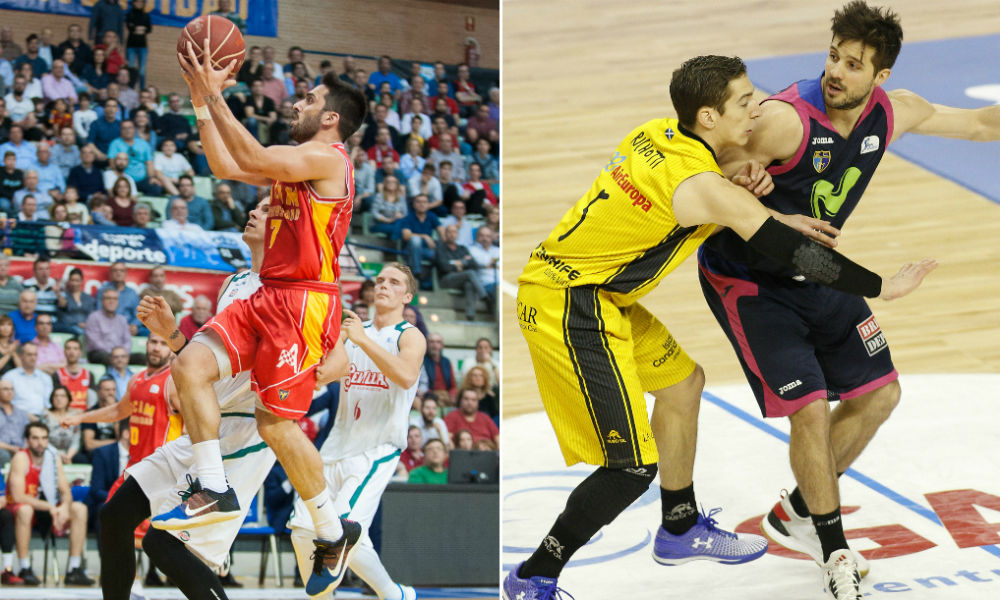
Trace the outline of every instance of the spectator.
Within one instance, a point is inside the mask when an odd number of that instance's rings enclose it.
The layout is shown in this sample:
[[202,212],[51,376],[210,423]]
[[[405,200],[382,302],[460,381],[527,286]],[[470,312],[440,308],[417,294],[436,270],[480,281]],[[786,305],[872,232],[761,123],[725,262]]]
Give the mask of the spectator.
[[104,33],[109,30],[116,32],[120,38],[123,34],[123,29],[125,18],[124,12],[121,8],[118,0],[102,0],[91,9],[91,16],[89,24],[88,36],[91,40],[96,42],[103,39]]
[[390,124],[388,120],[389,110],[384,104],[378,104],[372,110],[367,121],[367,125],[362,136],[361,146],[369,152],[378,142],[378,136],[383,128],[388,129],[388,141],[385,145],[394,148],[399,146],[401,138],[398,129]]
[[474,111],[476,106],[482,102],[482,98],[477,92],[474,84],[470,79],[470,71],[469,66],[463,63],[458,65],[458,76],[454,83],[455,91],[454,96],[459,105],[461,117],[469,117]]
[[10,61],[14,60],[23,53],[22,49],[14,40],[13,31],[9,25],[3,25],[0,29],[0,49],[2,49],[2,57]]
[[156,130],[161,139],[173,139],[176,144],[180,147],[186,145],[191,135],[191,127],[190,123],[184,115],[180,114],[182,107],[182,97],[176,93],[171,93],[168,98],[168,111],[164,112],[160,117],[156,119]]
[[460,394],[458,400],[458,409],[446,415],[444,419],[449,431],[456,432],[462,429],[468,429],[473,436],[473,440],[488,439],[499,445],[499,431],[496,425],[489,415],[479,410],[480,401],[478,391],[466,387]]
[[256,80],[250,84],[251,93],[244,106],[243,123],[252,134],[264,145],[271,143],[269,133],[271,126],[278,120],[277,105],[272,98],[264,94],[264,85],[262,81]]
[[443,419],[438,416],[438,405],[437,400],[433,393],[429,393],[424,395],[420,401],[419,413],[410,417],[410,425],[418,428],[421,434],[422,440],[439,439],[444,441],[447,447],[451,448],[451,437]]
[[66,359],[63,349],[51,337],[53,326],[53,315],[41,313],[37,318],[36,324],[37,336],[33,342],[37,348],[37,369],[50,376],[66,365]]
[[156,266],[150,271],[148,283],[142,289],[139,295],[140,300],[147,296],[156,296],[163,297],[175,315],[179,314],[183,309],[184,302],[178,294],[172,290],[166,288],[167,280],[167,276],[166,269],[161,266]]
[[453,138],[449,135],[444,135],[439,139],[440,147],[431,151],[428,158],[428,162],[435,165],[440,173],[440,163],[446,161],[450,163],[452,168],[452,176],[459,181],[463,181],[466,179],[465,162],[464,158],[453,146]]
[[66,387],[58,386],[52,390],[49,400],[49,408],[43,413],[41,421],[50,428],[50,445],[57,453],[63,464],[70,464],[72,459],[79,450],[80,439],[79,426],[61,427],[61,420],[73,412],[70,407],[70,392]]
[[46,399],[50,396],[53,386],[51,377],[37,368],[38,352],[37,346],[31,342],[21,343],[17,350],[20,361],[20,366],[4,374],[3,379],[11,382],[14,386],[15,395],[13,404],[28,413],[33,419],[37,419],[43,412]]
[[292,69],[284,74],[285,80],[286,90],[290,95],[294,95],[296,102],[305,98],[305,95],[311,87],[310,83],[311,77],[308,72],[308,69],[304,62],[294,62],[284,67]]
[[11,458],[11,468],[7,486],[8,510],[14,513],[18,525],[16,529],[16,542],[21,569],[17,575],[28,585],[38,585],[40,582],[31,569],[30,557],[28,553],[32,526],[44,531],[50,528],[60,536],[69,530],[70,548],[67,570],[63,584],[89,586],[96,583],[84,573],[82,566],[82,556],[86,533],[88,511],[83,503],[74,501],[61,462],[55,452],[49,446],[49,429],[44,423],[31,423],[25,427],[24,436],[27,447]]
[[354,168],[355,190],[355,198],[356,205],[361,207],[358,213],[370,212],[376,191],[375,176],[375,169],[371,162],[368,160],[366,152],[359,146],[353,146],[350,151]]
[[13,212],[13,197],[16,191],[22,188],[24,184],[24,172],[16,167],[17,155],[13,150],[6,150],[3,154],[3,169],[0,173],[0,210],[8,214]]
[[[444,344],[442,336],[436,333],[432,333],[427,336],[427,351],[423,363],[423,369],[427,375],[428,381],[428,389],[432,391],[442,390],[447,392],[451,399],[455,399],[456,387],[455,377],[450,359],[443,354]],[[452,431],[451,426],[448,431]]]
[[26,52],[13,61],[13,66],[16,71],[20,71],[24,64],[30,64],[34,75],[40,75],[48,72],[49,68],[44,59],[39,55],[40,44],[39,35],[32,33],[26,37]]
[[118,69],[114,80],[117,85],[118,93],[116,97],[124,113],[130,115],[139,107],[139,95],[133,86],[131,70],[128,66],[124,65]]
[[407,444],[405,449],[401,453],[399,462],[397,468],[396,476],[405,479],[412,470],[423,464],[423,441],[420,427],[415,425],[410,425],[407,434]]
[[153,85],[148,87],[140,88],[139,93],[139,104],[136,111],[141,109],[147,111],[151,124],[155,126],[159,118],[162,109],[159,103],[159,98],[156,98]]
[[[431,105],[434,109],[432,115],[454,118],[459,112],[459,107],[457,103],[448,93],[449,84],[445,81],[438,81],[436,85],[437,94],[430,99]],[[449,125],[449,126],[454,124],[453,120]]]
[[389,127],[383,125],[378,127],[375,139],[375,143],[368,151],[368,158],[376,163],[376,167],[381,167],[385,158],[390,157],[398,164],[400,158],[398,153],[393,147]]
[[383,182],[388,175],[396,178],[398,182],[402,181],[405,185],[405,180],[403,177],[402,171],[398,169],[396,160],[390,156],[386,156],[382,163],[381,167],[376,172],[375,176],[376,186],[377,186]]
[[288,93],[282,76],[274,74],[275,63],[268,61],[265,53],[265,61],[261,75],[262,93],[273,101],[276,106],[281,104],[287,97]]
[[424,269],[422,263],[425,259],[433,261],[435,254],[436,242],[434,238],[434,233],[440,239],[442,235],[439,218],[435,214],[428,212],[428,198],[423,195],[417,195],[413,200],[413,212],[404,216],[398,226],[400,230],[400,238],[403,242],[413,274],[421,283],[422,289],[427,289],[430,283],[430,272]]
[[119,178],[125,178],[129,183],[129,191],[131,196],[138,195],[138,190],[133,179],[126,172],[129,160],[127,153],[123,152],[113,156],[109,164],[109,168],[103,174],[103,180],[105,189],[111,193]]
[[294,117],[293,103],[286,99],[280,105],[278,109],[278,119],[269,127],[268,139],[270,145],[281,144],[290,144],[291,140],[290,136],[291,122]]
[[51,72],[43,75],[41,79],[43,98],[48,101],[52,101],[58,99],[66,99],[74,106],[77,101],[77,94],[75,85],[66,76],[66,65],[62,60],[57,58],[53,63]]
[[[8,141],[0,145],[0,153],[14,152],[16,158],[15,162],[16,168],[25,170],[35,167],[37,152],[34,145],[24,140],[23,128],[19,125],[15,124],[9,129],[9,137]],[[10,106],[10,100],[8,94],[7,104]]]
[[[82,423],[81,428],[81,449],[74,457],[73,463],[90,465],[94,451],[101,447],[115,443],[117,439],[117,430],[114,423]],[[107,377],[102,379],[98,382],[97,395],[97,403],[86,411],[94,411],[117,403],[117,387],[114,379]]]
[[399,129],[402,134],[407,135],[412,133],[419,136],[421,142],[432,135],[431,121],[428,117],[428,112],[424,108],[425,104],[424,100],[417,98],[413,98],[408,105],[403,105],[407,107],[407,111],[401,116]]
[[36,319],[37,297],[35,291],[28,289],[24,289],[19,293],[18,310],[9,313],[15,328],[15,337],[19,343],[29,342],[37,337],[35,326]]
[[136,137],[145,141],[154,149],[158,146],[159,142],[158,134],[155,132],[150,111],[143,106],[139,106],[132,112],[132,116],[136,129]]
[[398,239],[401,235],[400,230],[403,220],[407,215],[408,211],[405,194],[395,176],[387,176],[383,183],[381,191],[376,193],[372,207],[372,214],[374,222],[371,227],[371,231],[384,234],[393,239]]
[[146,75],[146,65],[148,49],[147,36],[153,29],[149,14],[145,10],[145,0],[133,0],[131,8],[125,18],[125,25],[129,31],[126,43],[126,53],[127,63],[138,71],[140,87],[145,87]]
[[412,305],[408,305],[404,307],[403,315],[405,320],[419,330],[426,338],[429,334],[427,327],[419,310],[419,309]]
[[457,244],[458,232],[458,226],[452,224],[444,227],[444,233],[442,241],[436,248],[435,265],[438,271],[440,288],[464,291],[465,297],[465,317],[467,321],[475,320],[476,310],[479,300],[485,297],[486,293],[476,273],[478,266],[466,247]]
[[[168,231],[202,232],[203,228],[197,224],[188,221],[188,202],[181,197],[178,197],[170,202],[170,214],[171,218],[165,221],[162,225],[162,229]],[[181,182],[182,188],[185,182],[182,178]]]
[[443,93],[449,96],[454,96],[454,91],[451,85],[448,81],[446,67],[444,63],[440,61],[436,61],[434,64],[434,77],[431,82],[435,89],[440,89],[441,84],[443,83],[447,86]]
[[399,161],[399,167],[403,174],[404,180],[408,182],[415,177],[419,177],[426,163],[426,159],[422,156],[423,148],[419,140],[411,137],[406,144],[406,152]]
[[[426,81],[420,74],[412,74],[409,80],[410,84],[410,89],[402,93],[399,101],[401,106],[409,108],[413,105],[411,103],[415,98],[421,102],[419,110],[415,109],[410,110],[414,113],[419,112],[425,114],[430,114],[433,104],[426,92]],[[429,129],[430,124],[428,120],[427,124]],[[418,63],[413,63],[418,66]]]
[[152,210],[149,204],[136,202],[133,212],[133,222],[132,227],[137,228],[149,228],[152,220]]
[[122,123],[117,117],[119,105],[117,99],[109,98],[104,103],[103,118],[94,121],[89,129],[88,141],[96,150],[95,154],[98,160],[103,162],[109,160],[109,149],[113,141],[121,137],[122,133]]
[[475,442],[472,435],[468,429],[462,429],[454,434],[455,440],[455,449],[470,451],[474,450]]
[[489,372],[484,368],[475,364],[469,369],[464,377],[458,393],[459,397],[465,390],[470,389],[476,391],[479,399],[479,408],[495,420],[499,418],[499,401],[491,386]]
[[263,71],[262,52],[261,48],[255,45],[250,47],[247,53],[247,57],[240,70],[237,75],[237,81],[244,84],[249,88],[254,81],[260,80]]
[[488,104],[482,103],[477,106],[474,114],[468,118],[466,128],[476,130],[479,139],[498,140],[499,136],[498,130],[499,126],[498,122],[490,116],[490,109]]
[[90,201],[91,210],[90,215],[93,225],[108,226],[117,226],[115,222],[111,220],[113,216],[113,212],[111,207],[108,203],[108,198],[103,194],[95,194]]
[[462,186],[462,197],[467,203],[471,212],[479,214],[483,214],[483,207],[487,204],[495,206],[499,205],[499,200],[494,193],[491,186],[481,180],[482,169],[478,163],[472,162],[469,166],[469,178]]
[[58,295],[57,300],[56,313],[57,319],[55,331],[77,335],[84,335],[85,322],[90,313],[96,311],[96,299],[83,291],[83,275],[81,269],[73,268],[70,272],[64,292]]
[[[81,156],[79,147],[76,144],[76,137],[73,127],[69,126],[62,126],[59,131],[58,143],[51,148],[51,159],[52,165],[58,168],[62,176],[63,182],[62,189],[65,190],[65,181],[68,177],[72,168],[81,164]],[[38,161],[41,162],[41,156]]]
[[107,189],[103,173],[94,165],[96,153],[93,147],[88,145],[80,149],[80,164],[70,169],[66,184],[76,189],[82,199],[86,202],[95,194],[102,193]]
[[492,153],[492,146],[489,140],[481,137],[476,141],[476,152],[467,159],[467,168],[473,164],[477,164],[480,166],[482,179],[489,183],[493,183],[499,180],[499,168],[497,159]]
[[[377,106],[382,106],[386,108],[385,123],[391,127],[394,131],[398,133],[400,128],[400,120],[399,113],[394,109],[395,103],[395,97],[390,90],[390,85],[383,82]],[[393,146],[398,148],[398,137],[393,137]]]
[[451,213],[441,219],[441,224],[446,227],[449,225],[455,225],[458,229],[458,237],[456,241],[458,245],[470,248],[474,243],[474,230],[473,226],[466,218],[466,203],[462,200],[455,200],[451,205]]
[[88,362],[109,365],[112,351],[131,347],[131,338],[128,322],[124,316],[118,313],[119,297],[118,291],[112,287],[106,287],[101,290],[100,297],[101,308],[90,314],[85,323],[87,334],[86,346]]
[[369,76],[368,82],[368,86],[375,90],[380,90],[382,82],[388,82],[392,93],[395,94],[402,91],[402,84],[400,79],[396,74],[391,72],[391,58],[387,55],[381,55],[378,60],[378,69]]
[[460,144],[457,138],[450,130],[450,126],[445,116],[437,115],[432,118],[432,135],[426,141],[426,146],[432,150],[440,149],[440,141],[445,137],[449,137],[452,141],[452,148],[456,147]]
[[56,47],[55,56],[63,56],[67,48],[74,52],[74,60],[68,65],[71,71],[78,74],[82,72],[85,66],[91,63],[93,59],[93,53],[91,48],[83,39],[83,31],[81,25],[74,23],[67,27],[67,39]]
[[13,405],[14,395],[14,385],[10,380],[0,379],[0,468],[4,468],[16,452],[23,448],[23,434],[25,426],[32,421],[31,416],[24,410]]
[[41,191],[48,192],[53,198],[53,200],[61,200],[66,183],[65,178],[60,167],[51,161],[51,156],[52,150],[48,143],[40,143],[37,149],[37,157],[34,169],[39,178],[38,186]]
[[354,77],[356,67],[354,56],[348,55],[343,57],[342,61],[343,71],[338,77],[345,83],[351,85],[355,84]]
[[[129,362],[129,351],[124,347],[115,347],[112,351],[110,357],[110,363],[107,368],[104,377],[109,377],[116,383],[116,399],[119,401],[126,392],[128,388],[128,384],[134,373],[128,368]],[[140,355],[144,360],[144,355]]]
[[136,316],[136,312],[139,302],[138,294],[127,284],[128,269],[125,263],[121,261],[115,261],[109,269],[109,280],[96,292],[99,298],[106,289],[114,289],[119,295],[117,313],[125,317],[131,329],[131,335],[136,335],[136,330],[141,323]]
[[[106,91],[113,81],[111,74],[107,72],[107,52],[103,45],[97,45],[93,51],[91,61],[83,67],[80,77],[87,87],[88,92],[95,100],[105,96]],[[114,109],[114,113],[117,117],[117,104]]]
[[[36,220],[38,217],[32,217],[36,210],[45,210],[53,201],[52,196],[47,193],[48,189],[40,187],[40,179],[37,171],[30,169],[25,172],[25,183],[22,189],[15,192],[13,202],[15,211],[20,207],[23,215],[19,216],[19,220]],[[28,197],[34,198],[34,202],[31,210],[25,210],[24,206]]]
[[221,182],[216,185],[211,206],[212,217],[215,231],[222,231],[241,232],[247,224],[247,213],[233,198],[231,185]]
[[39,218],[36,213],[37,205],[36,196],[29,194],[23,196],[21,203],[21,208],[16,217],[17,221],[22,222],[33,222],[39,220]]
[[153,150],[149,143],[142,139],[137,137],[134,122],[129,120],[123,120],[120,125],[121,137],[117,138],[110,143],[108,154],[116,157],[122,154],[127,155],[128,163],[124,172],[131,177],[140,192],[155,196],[162,194],[162,187],[155,178],[155,170],[153,166]]
[[79,202],[79,195],[77,189],[71,186],[67,186],[66,191],[63,196],[63,204],[55,205],[65,209],[67,216],[67,220],[71,223],[89,225],[89,215],[86,206]]
[[92,388],[96,386],[96,380],[91,372],[83,367],[79,361],[82,357],[82,344],[77,338],[69,338],[64,344],[64,353],[66,364],[55,372],[52,378],[54,387],[65,387],[69,392],[70,398],[69,409],[75,411],[84,411],[92,402],[94,393]]
[[10,263],[10,258],[5,254],[0,253],[0,314],[4,315],[15,310],[19,307],[19,297],[23,286],[20,280],[9,275]]
[[135,197],[133,196],[129,180],[123,176],[119,176],[111,189],[111,195],[109,202],[112,212],[112,219],[116,225],[124,227],[130,227],[134,225],[134,214],[136,203]]
[[171,138],[166,138],[161,145],[161,151],[156,153],[154,159],[154,168],[158,179],[168,194],[175,195],[179,193],[178,187],[180,177],[184,175],[193,176],[194,171],[187,158],[177,152],[176,142]]
[[240,17],[240,13],[234,9],[233,2],[232,0],[219,0],[218,9],[212,13],[223,17],[234,23],[242,34],[246,36],[247,30],[245,21]]
[[479,266],[477,273],[484,288],[487,292],[487,300],[493,313],[496,306],[496,299],[498,275],[498,266],[500,254],[499,247],[493,244],[495,234],[492,228],[484,225],[476,230],[476,244],[469,248],[470,253]]
[[107,71],[112,77],[116,77],[119,71],[126,63],[120,44],[121,34],[113,31],[106,31],[103,36],[103,44],[106,50],[107,54],[105,65]]
[[353,83],[355,87],[364,93],[367,100],[370,103],[374,102],[375,98],[374,89],[368,86],[367,83],[368,76],[366,70],[360,67],[355,70],[353,76]]
[[423,449],[424,459],[423,464],[410,471],[407,481],[412,484],[447,484],[448,471],[445,466],[448,456],[448,451],[441,439],[433,439],[424,443]]
[[190,340],[193,336],[212,316],[212,303],[210,299],[203,295],[199,295],[194,300],[191,313],[183,318],[180,322],[178,328],[185,337]]
[[[214,225],[214,220],[212,214],[212,210],[207,200],[195,194],[195,187],[193,178],[188,175],[183,175],[179,178],[178,187],[179,195],[176,197],[185,201],[188,209],[187,221],[205,230],[211,230]],[[173,211],[171,214],[173,218]]]

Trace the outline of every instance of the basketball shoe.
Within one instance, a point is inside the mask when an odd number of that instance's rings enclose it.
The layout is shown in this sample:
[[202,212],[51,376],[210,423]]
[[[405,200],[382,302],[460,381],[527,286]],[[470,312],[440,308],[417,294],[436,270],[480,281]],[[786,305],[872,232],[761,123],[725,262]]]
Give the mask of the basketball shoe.
[[858,571],[854,553],[848,549],[842,549],[832,553],[829,559],[823,566],[824,587],[829,598],[836,600],[861,600],[860,585],[861,576]]
[[188,474],[188,489],[177,493],[182,499],[181,504],[169,511],[155,516],[150,519],[150,523],[153,527],[163,530],[179,530],[202,526],[235,518],[239,516],[241,511],[235,491],[232,487],[227,487],[224,493],[202,488],[199,479],[194,479]]
[[313,555],[314,567],[306,583],[306,593],[311,596],[320,596],[328,593],[338,586],[346,573],[348,563],[362,534],[362,526],[356,522],[341,518],[343,534],[338,540],[332,541],[321,539],[314,539],[315,549]]
[[681,535],[673,535],[661,526],[658,530],[653,549],[653,557],[658,563],[666,565],[676,565],[695,560],[709,560],[726,564],[738,564],[755,560],[767,552],[767,542],[765,538],[753,534],[733,533],[716,528],[717,521],[712,517],[723,509],[715,508],[706,514],[703,508],[695,526]]
[[[761,530],[771,540],[785,548],[809,555],[819,566],[824,567],[822,546],[810,516],[802,517],[795,512],[786,489],[782,491],[780,499],[761,522]],[[864,577],[868,574],[870,567],[868,561],[858,553],[852,551],[860,576]]]
[[557,580],[550,577],[536,576],[525,579],[518,576],[518,572],[524,562],[522,562],[509,572],[503,583],[502,592],[503,600],[574,600],[572,595],[557,586]]

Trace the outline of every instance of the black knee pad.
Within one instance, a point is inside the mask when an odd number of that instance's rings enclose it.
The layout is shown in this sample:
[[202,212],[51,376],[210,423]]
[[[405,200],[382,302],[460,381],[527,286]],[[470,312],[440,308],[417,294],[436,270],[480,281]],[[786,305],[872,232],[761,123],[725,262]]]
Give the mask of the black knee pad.
[[651,464],[638,467],[618,469],[600,467],[580,484],[570,495],[566,508],[560,518],[571,521],[586,530],[597,530],[610,523],[620,514],[647,491],[657,472],[657,464]]

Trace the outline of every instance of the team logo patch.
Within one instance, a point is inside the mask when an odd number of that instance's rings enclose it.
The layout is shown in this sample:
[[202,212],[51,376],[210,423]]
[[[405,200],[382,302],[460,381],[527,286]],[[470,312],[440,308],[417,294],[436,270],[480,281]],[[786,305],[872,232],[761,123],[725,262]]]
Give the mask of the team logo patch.
[[279,400],[281,401],[285,401],[289,395],[290,391],[288,390],[283,389],[279,389],[278,392]]
[[190,539],[190,535],[188,531],[186,530],[182,530],[178,535],[179,539],[184,542],[188,542]]
[[816,150],[813,154],[813,166],[816,172],[819,173],[823,172],[828,166],[831,159],[831,152],[828,150]]
[[150,393],[153,394],[157,393],[160,389],[158,385],[154,384],[150,386]]
[[675,134],[674,130],[672,128],[668,128],[665,130],[665,134],[668,140],[672,140]]
[[880,148],[880,141],[878,136],[872,135],[871,136],[867,136],[862,140],[860,154],[864,154],[876,151]]
[[283,350],[280,353],[278,362],[276,368],[280,369],[282,366],[287,365],[291,367],[293,371],[298,372],[298,347],[296,343],[291,348]]
[[856,326],[869,355],[873,356],[887,347],[887,342],[882,331],[876,321],[874,316],[872,316]]
[[610,430],[607,436],[607,443],[615,444],[620,443],[624,443],[627,441],[615,430]]

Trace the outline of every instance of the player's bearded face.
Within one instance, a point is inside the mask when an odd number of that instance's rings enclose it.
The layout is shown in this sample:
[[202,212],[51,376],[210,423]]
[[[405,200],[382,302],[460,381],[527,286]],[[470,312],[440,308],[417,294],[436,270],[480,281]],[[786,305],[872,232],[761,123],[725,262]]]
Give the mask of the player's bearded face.
[[[841,80],[831,80],[829,75],[825,75],[822,82],[824,93],[824,98],[827,108],[842,110],[850,110],[855,108],[866,102],[873,89],[875,82],[874,77],[866,83],[868,84],[859,89],[851,89],[845,81]],[[827,82],[831,82],[841,88],[844,92],[837,98],[831,98],[827,90]]]
[[322,111],[308,112],[310,113],[302,112],[298,113],[290,128],[289,134],[292,139],[299,143],[303,143],[309,141],[319,132],[322,113]]

